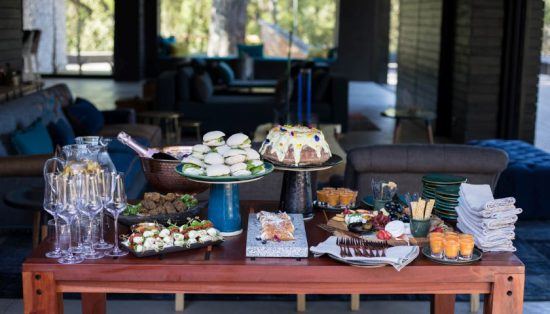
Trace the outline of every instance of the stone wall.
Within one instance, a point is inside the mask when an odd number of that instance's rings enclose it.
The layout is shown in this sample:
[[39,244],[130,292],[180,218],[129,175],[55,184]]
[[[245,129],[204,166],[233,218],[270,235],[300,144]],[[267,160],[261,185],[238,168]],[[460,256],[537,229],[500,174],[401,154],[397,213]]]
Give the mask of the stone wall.
[[438,81],[441,27],[442,0],[409,0],[400,2],[400,14],[398,56],[398,81],[396,99],[398,108],[418,107],[435,111],[437,107]]
[[22,12],[22,0],[2,0],[0,3],[0,67],[3,69],[8,62],[13,69],[20,70],[22,67],[22,59],[21,55],[22,43],[22,22],[21,18]]

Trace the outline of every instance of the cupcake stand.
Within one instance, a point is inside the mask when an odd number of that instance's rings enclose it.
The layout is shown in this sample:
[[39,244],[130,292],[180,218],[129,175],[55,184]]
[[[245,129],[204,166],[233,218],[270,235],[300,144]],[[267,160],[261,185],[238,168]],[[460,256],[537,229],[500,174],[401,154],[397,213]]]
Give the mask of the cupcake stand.
[[266,171],[262,174],[242,177],[216,177],[198,176],[183,174],[182,169],[182,165],[176,166],[176,171],[188,179],[195,182],[209,184],[210,186],[210,191],[208,203],[208,218],[220,232],[224,236],[235,236],[242,233],[242,227],[239,201],[240,203],[239,192],[239,184],[256,181],[271,173],[274,169],[272,164],[265,162],[264,165]]
[[313,215],[312,181],[311,176],[313,172],[329,169],[339,164],[343,161],[341,157],[337,155],[332,155],[332,157],[324,163],[320,165],[302,166],[291,166],[278,164],[274,164],[276,170],[283,171],[283,185],[282,185],[279,209],[288,213],[302,214],[305,220],[313,218],[314,214]]

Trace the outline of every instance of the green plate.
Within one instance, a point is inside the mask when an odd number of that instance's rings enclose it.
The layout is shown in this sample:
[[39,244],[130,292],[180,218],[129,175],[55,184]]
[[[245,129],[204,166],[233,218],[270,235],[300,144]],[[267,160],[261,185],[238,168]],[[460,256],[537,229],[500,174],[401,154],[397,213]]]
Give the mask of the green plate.
[[445,194],[458,195],[460,190],[460,185],[445,185],[441,186],[438,186],[436,190],[437,193]]
[[455,211],[455,209],[456,205],[449,204],[445,204],[437,203],[435,205],[436,208],[446,209],[447,210],[451,210]]
[[450,198],[451,199],[458,199],[459,197],[459,195],[446,194],[438,192],[437,191],[436,197],[440,197],[448,199]]
[[441,174],[434,173],[423,176],[422,181],[429,184],[444,185],[448,185],[459,184],[467,181],[467,179],[463,177],[456,176],[444,174],[442,174]]
[[207,183],[237,183],[241,182],[252,181],[260,178],[274,171],[274,166],[270,163],[264,161],[265,172],[260,174],[245,176],[224,176],[214,177],[194,175],[184,174],[182,171],[183,164],[178,165],[175,169],[177,173],[183,176],[192,180],[196,180]]
[[446,215],[451,215],[456,216],[457,214],[455,210],[446,209],[444,208],[436,207],[434,210],[437,212],[439,212]]
[[445,196],[440,194],[436,194],[436,199],[438,199],[448,201],[457,202],[458,198],[458,197],[451,196],[453,197]]

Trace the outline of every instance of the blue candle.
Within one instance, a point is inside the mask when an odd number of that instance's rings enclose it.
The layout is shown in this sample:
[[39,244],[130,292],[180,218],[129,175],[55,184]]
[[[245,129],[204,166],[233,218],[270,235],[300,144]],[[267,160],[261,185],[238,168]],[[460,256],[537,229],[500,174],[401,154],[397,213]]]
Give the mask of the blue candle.
[[298,124],[301,124],[302,122],[302,84],[303,86],[302,79],[302,71],[300,70],[298,74],[298,87],[297,106],[297,119]]
[[310,126],[311,126],[311,69],[308,69],[307,72],[307,92],[306,99],[307,103],[306,114],[307,125]]

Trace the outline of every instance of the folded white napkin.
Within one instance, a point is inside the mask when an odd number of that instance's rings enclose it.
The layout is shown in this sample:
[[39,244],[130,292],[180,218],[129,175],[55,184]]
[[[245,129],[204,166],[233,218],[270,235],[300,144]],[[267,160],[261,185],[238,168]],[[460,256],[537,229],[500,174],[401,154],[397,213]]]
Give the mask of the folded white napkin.
[[464,183],[463,182],[460,186],[459,194],[464,200],[467,205],[472,209],[483,208],[487,202],[495,200],[494,199],[490,186],[486,184],[479,185]]
[[386,249],[385,257],[363,257],[361,256],[345,257],[340,256],[340,248],[336,243],[337,237],[333,236],[315,246],[310,247],[310,250],[314,255],[319,256],[325,254],[329,254],[351,261],[360,261],[374,264],[385,264],[392,265],[395,269],[399,271],[411,262],[418,256],[419,252],[418,246],[398,246],[390,247]]
[[496,217],[498,218],[487,218],[481,219],[483,228],[487,230],[498,230],[502,228],[508,227],[509,225],[513,225],[518,219],[517,215],[515,214],[508,214],[504,215],[500,215]]

